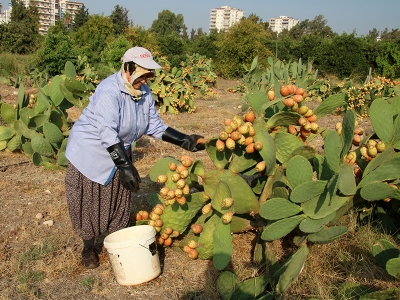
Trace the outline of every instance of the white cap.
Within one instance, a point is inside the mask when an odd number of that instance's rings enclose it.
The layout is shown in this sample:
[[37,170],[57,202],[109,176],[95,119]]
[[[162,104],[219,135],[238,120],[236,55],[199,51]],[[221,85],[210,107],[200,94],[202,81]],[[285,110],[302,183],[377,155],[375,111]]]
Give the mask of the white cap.
[[160,65],[153,60],[153,57],[149,50],[146,49],[142,47],[134,47],[129,49],[128,49],[125,53],[122,58],[122,63],[132,61],[138,65],[144,68],[149,69],[157,69],[162,68]]

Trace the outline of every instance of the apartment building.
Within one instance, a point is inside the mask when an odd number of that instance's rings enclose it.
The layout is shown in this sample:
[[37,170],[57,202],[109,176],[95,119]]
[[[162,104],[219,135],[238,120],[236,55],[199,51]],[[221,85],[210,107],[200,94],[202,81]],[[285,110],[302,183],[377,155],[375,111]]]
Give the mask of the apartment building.
[[240,19],[244,17],[244,11],[236,8],[231,8],[228,6],[223,6],[219,8],[210,9],[210,18],[209,29],[217,29],[219,33],[219,31],[228,31],[229,28],[235,23],[240,21]]
[[299,23],[299,20],[285,16],[280,16],[277,18],[270,18],[269,25],[269,26],[271,29],[273,31],[279,34],[280,33],[285,29],[289,30],[297,24]]
[[[28,8],[29,4],[36,6],[39,14],[39,18],[40,26],[39,30],[40,34],[46,34],[51,25],[54,25],[56,20],[64,20],[65,16],[69,18],[65,20],[67,25],[71,23],[74,19],[75,15],[83,4],[79,2],[66,0],[23,0],[24,5]],[[12,9],[10,5],[6,10],[0,12],[0,23],[9,23]]]

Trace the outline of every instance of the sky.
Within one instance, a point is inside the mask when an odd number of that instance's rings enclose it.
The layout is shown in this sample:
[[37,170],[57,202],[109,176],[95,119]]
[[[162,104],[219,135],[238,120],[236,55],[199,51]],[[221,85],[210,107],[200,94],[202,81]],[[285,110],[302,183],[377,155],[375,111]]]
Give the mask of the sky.
[[208,34],[210,9],[226,6],[243,10],[245,18],[253,13],[266,22],[271,18],[276,18],[283,15],[303,21],[307,19],[311,21],[318,15],[323,15],[331,29],[338,34],[346,33],[351,34],[354,30],[357,36],[367,35],[369,31],[375,28],[379,31],[396,29],[400,28],[400,0],[274,0],[226,0],[222,1],[200,0],[166,0],[139,1],[129,0],[110,1],[88,0],[80,0],[76,2],[82,2],[91,14],[110,15],[117,4],[129,11],[129,19],[133,21],[134,25],[139,25],[147,29],[152,25],[153,21],[158,18],[158,14],[164,10],[168,10],[177,15],[182,13],[187,30],[202,28]]

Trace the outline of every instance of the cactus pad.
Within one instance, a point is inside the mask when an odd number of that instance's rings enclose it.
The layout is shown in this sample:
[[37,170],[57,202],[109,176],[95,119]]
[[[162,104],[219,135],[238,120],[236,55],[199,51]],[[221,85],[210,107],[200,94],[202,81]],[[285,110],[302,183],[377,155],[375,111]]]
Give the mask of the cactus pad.
[[296,188],[300,184],[311,181],[313,177],[313,170],[311,165],[308,160],[304,156],[296,155],[289,160],[286,167],[286,176],[292,189]]
[[290,201],[283,198],[273,198],[268,200],[263,204],[261,206],[259,212],[260,216],[268,220],[277,220],[285,218],[291,217],[301,212],[302,208],[298,205],[295,204]]
[[320,231],[323,227],[323,226],[327,224],[335,218],[335,213],[333,213],[321,219],[313,220],[315,219],[307,218],[305,219],[300,223],[299,228],[302,232],[307,233],[312,233]]
[[300,224],[301,221],[305,219],[306,216],[304,214],[296,216],[295,216],[288,218],[282,219],[273,223],[272,223],[265,228],[262,233],[261,238],[264,240],[268,241],[272,241],[280,238],[286,235],[292,231],[296,226]]
[[276,148],[276,158],[277,158],[279,162],[283,163],[287,161],[291,156],[294,150],[300,147],[304,146],[303,142],[297,137],[291,134],[287,133],[277,133],[275,136],[274,140]]
[[311,181],[305,182],[301,184],[294,188],[290,196],[290,200],[296,203],[302,203],[310,200],[322,194],[325,190],[327,183],[327,181],[319,180],[314,180],[316,181]]
[[336,226],[332,227],[324,228],[319,231],[308,236],[308,240],[314,243],[319,244],[324,244],[329,243],[340,237],[348,232],[348,228],[344,226]]
[[400,194],[399,190],[394,188],[389,185],[382,182],[375,182],[367,185],[360,190],[360,194],[363,199],[370,201],[375,201],[380,200],[386,198],[391,198],[400,199]]
[[230,228],[230,225],[220,222],[215,228],[213,235],[214,251],[213,255],[213,259],[214,267],[218,270],[222,270],[227,266],[231,259],[233,250],[232,239]]

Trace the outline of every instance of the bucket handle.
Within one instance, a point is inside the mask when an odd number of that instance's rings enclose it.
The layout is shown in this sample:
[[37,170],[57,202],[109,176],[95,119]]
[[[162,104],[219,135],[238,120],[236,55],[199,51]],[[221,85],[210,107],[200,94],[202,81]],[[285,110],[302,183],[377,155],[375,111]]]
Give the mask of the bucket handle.
[[148,249],[145,245],[139,244],[139,245],[148,250],[149,250],[152,255],[153,256],[158,253],[157,248],[156,242],[152,242],[154,243],[149,244],[149,248]]

